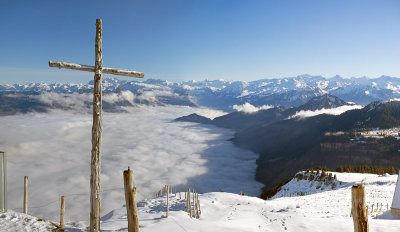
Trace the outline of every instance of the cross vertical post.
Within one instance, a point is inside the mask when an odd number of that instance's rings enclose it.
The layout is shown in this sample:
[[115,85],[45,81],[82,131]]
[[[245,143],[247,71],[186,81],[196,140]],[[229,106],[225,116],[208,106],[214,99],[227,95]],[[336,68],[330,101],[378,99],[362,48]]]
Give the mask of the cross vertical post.
[[82,71],[93,72],[95,73],[94,78],[93,103],[93,115],[92,138],[91,163],[90,190],[90,232],[100,231],[100,181],[101,153],[102,131],[102,73],[132,77],[140,78],[144,78],[144,73],[136,71],[103,67],[102,58],[102,19],[96,19],[95,55],[95,66],[91,66],[79,64],[56,61],[48,61],[49,67],[55,67]]
[[93,114],[92,137],[91,164],[90,189],[91,193],[90,202],[90,232],[100,231],[100,177],[101,157],[101,153],[102,125],[102,23],[101,19],[97,19],[96,22],[95,54],[95,68],[94,83],[93,106]]

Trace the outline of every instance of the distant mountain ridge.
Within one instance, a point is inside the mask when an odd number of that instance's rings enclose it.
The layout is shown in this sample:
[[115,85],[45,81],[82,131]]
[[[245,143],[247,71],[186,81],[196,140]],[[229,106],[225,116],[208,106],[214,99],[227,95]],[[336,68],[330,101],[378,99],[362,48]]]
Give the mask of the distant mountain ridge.
[[235,130],[235,135],[232,140],[236,145],[260,154],[257,165],[256,179],[265,184],[266,189],[270,188],[291,176],[297,171],[318,166],[325,166],[332,168],[341,165],[365,165],[400,166],[400,140],[390,136],[379,139],[369,138],[362,138],[361,133],[367,132],[373,128],[387,129],[400,127],[400,101],[375,101],[360,109],[349,110],[339,115],[320,114],[315,116],[300,118],[290,117],[301,110],[306,111],[313,111],[323,109],[336,109],[349,104],[337,97],[326,94],[311,99],[306,103],[298,107],[289,108],[277,107],[265,110],[260,110],[254,113],[234,112],[211,120],[197,115],[191,115],[179,118],[176,120],[211,124],[216,126]]
[[329,109],[338,107],[346,105],[350,105],[350,104],[343,100],[337,97],[330,94],[322,94],[324,95],[317,96],[311,99],[306,103],[298,107],[297,110],[308,110],[313,111],[323,109]]
[[[326,94],[330,94],[349,102],[365,105],[373,101],[380,100],[386,101],[396,98],[400,98],[400,78],[385,76],[372,79],[364,77],[358,78],[344,78],[337,76],[331,78],[327,78],[320,76],[300,75],[295,77],[276,79],[263,79],[249,82],[243,81],[210,80],[198,81],[188,81],[177,83],[167,81],[152,79],[148,79],[142,82],[134,81],[119,80],[114,78],[108,79],[103,79],[103,92],[116,92],[124,90],[128,90],[134,93],[154,90],[163,91],[167,91],[184,96],[190,96],[193,103],[203,106],[232,111],[232,106],[243,104],[247,102],[255,106],[268,105],[290,107],[302,105],[314,97]],[[14,93],[17,92],[35,92],[82,93],[91,92],[93,85],[93,80],[86,84],[62,84],[58,83],[52,84],[36,83],[26,84],[0,85],[0,92]]]
[[294,115],[300,111],[312,111],[324,109],[330,109],[339,107],[347,105],[352,105],[335,96],[329,94],[325,94],[320,96],[317,96],[311,99],[306,103],[298,107],[287,108],[283,107],[276,107],[264,110],[260,110],[256,112],[252,113],[240,112],[233,112],[213,119],[213,120],[196,114],[192,114],[187,116],[180,117],[175,120],[180,121],[184,121],[215,125],[219,127],[227,128],[232,129],[238,131],[242,129],[245,129],[254,125],[258,125],[262,124],[263,126],[282,120],[287,119]]

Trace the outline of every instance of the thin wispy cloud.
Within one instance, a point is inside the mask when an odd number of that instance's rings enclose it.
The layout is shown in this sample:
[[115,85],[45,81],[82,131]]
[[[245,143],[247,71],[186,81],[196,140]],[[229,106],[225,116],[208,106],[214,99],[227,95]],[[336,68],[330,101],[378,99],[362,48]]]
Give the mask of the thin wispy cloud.
[[328,109],[323,108],[323,109],[312,111],[308,110],[306,111],[302,110],[295,113],[297,114],[294,115],[289,117],[288,119],[294,118],[298,118],[301,119],[311,117],[322,114],[337,115],[339,115],[349,110],[360,109],[364,107],[360,105],[345,105],[339,107]]
[[274,107],[275,106],[265,105],[258,107],[254,106],[251,104],[247,102],[245,104],[239,105],[233,105],[233,109],[237,110],[239,112],[243,112],[247,114],[249,114],[257,112],[260,110],[266,110]]

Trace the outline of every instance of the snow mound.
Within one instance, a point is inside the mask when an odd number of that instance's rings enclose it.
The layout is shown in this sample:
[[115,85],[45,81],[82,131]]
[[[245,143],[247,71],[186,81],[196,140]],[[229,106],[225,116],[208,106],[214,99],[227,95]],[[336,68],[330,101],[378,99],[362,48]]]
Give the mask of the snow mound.
[[[284,197],[303,196],[328,191],[344,189],[350,189],[353,184],[360,183],[364,184],[371,194],[378,192],[382,193],[378,195],[388,194],[388,197],[385,197],[385,200],[390,203],[396,183],[397,175],[384,174],[382,175],[370,174],[350,173],[326,172],[324,175],[320,170],[319,173],[302,171],[297,173],[294,178],[284,185],[281,188],[272,198],[273,199]],[[371,198],[377,198],[374,194]],[[368,203],[368,196],[367,198],[367,205]]]
[[0,211],[0,230],[3,231],[51,231],[56,228],[48,222],[32,216],[26,214],[15,212],[6,212]]
[[327,173],[307,172],[298,172],[292,180],[283,186],[282,186],[280,191],[272,197],[275,198],[290,196],[302,196],[311,194],[325,191],[334,190],[338,188],[344,184],[336,179],[336,175],[331,172]]

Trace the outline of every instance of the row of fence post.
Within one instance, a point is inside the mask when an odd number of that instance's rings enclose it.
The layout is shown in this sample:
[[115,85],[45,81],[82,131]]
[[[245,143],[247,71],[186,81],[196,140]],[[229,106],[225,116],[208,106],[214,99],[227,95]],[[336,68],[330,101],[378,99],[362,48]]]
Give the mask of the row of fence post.
[[[125,195],[126,204],[128,221],[128,232],[139,232],[138,214],[136,200],[136,190],[133,171],[132,173],[129,166],[128,169],[123,172]],[[24,176],[24,187],[23,208],[23,213],[28,214],[28,176]],[[61,196],[60,217],[60,222],[58,230],[63,231],[65,226],[65,220],[64,222],[65,212],[65,196]]]
[[[365,186],[362,184],[356,184],[352,186],[351,195],[352,202],[351,215],[353,217],[354,231],[357,232],[369,232],[368,219],[368,209],[365,202]],[[126,205],[128,222],[128,232],[139,232],[139,224],[136,200],[136,189],[134,175],[129,166],[123,173]],[[185,188],[186,210],[190,217],[200,218],[201,213],[200,204],[197,192],[189,187]],[[28,213],[28,176],[24,176],[24,196],[23,207],[24,213]],[[65,196],[61,196],[60,219],[60,229],[63,230],[65,225],[64,223],[65,209]],[[169,193],[171,189],[167,184],[164,188],[167,198],[166,217],[168,217],[169,205]],[[176,186],[175,189],[175,197],[176,195]],[[193,208],[192,206],[192,202],[193,200]],[[181,199],[180,191],[179,194]]]
[[[201,213],[200,202],[199,197],[198,199],[198,194],[195,190],[190,188],[191,187],[185,187],[185,191],[184,193],[186,202],[185,205],[185,210],[190,218],[200,218]],[[177,197],[176,186],[172,187],[168,185],[166,185],[160,189],[156,194],[156,198],[161,196],[166,195],[166,217],[168,217],[169,209],[169,194],[173,194],[173,193],[172,189],[174,189],[174,196]],[[179,199],[183,199],[181,197],[181,191],[178,191],[179,197]]]
[[[375,204],[372,204],[371,208],[371,212],[369,212],[369,208],[367,204],[367,207],[366,205],[367,213],[371,213],[371,214],[375,212],[379,212],[383,212],[383,203],[380,204],[380,208],[379,205],[379,203],[376,203],[376,207],[375,211],[374,210],[374,206]],[[387,202],[386,207],[387,212],[389,209],[389,205]]]
[[[28,176],[24,176],[24,188],[23,207],[23,213],[28,214]],[[61,196],[60,216],[60,219],[59,230],[63,231],[65,226],[64,220],[65,214],[65,196]]]
[[[201,212],[200,206],[200,202],[198,198],[198,193],[193,189],[191,190],[189,186],[187,189],[185,188],[186,209],[186,212],[188,212],[190,218],[196,217],[194,218],[200,218]],[[192,198],[191,196],[192,194]]]

